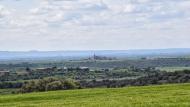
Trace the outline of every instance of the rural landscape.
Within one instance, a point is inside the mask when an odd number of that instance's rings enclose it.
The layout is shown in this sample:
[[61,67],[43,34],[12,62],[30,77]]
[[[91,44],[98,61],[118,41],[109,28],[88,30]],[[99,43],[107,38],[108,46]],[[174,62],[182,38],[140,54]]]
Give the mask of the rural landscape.
[[190,107],[190,29],[190,0],[0,0],[0,107]]
[[[19,54],[14,52],[1,52],[1,56],[7,56],[10,54],[16,58],[16,59],[10,61],[9,57],[3,57],[0,66],[0,89],[0,106],[7,107],[14,105],[21,107],[29,106],[34,107],[43,106],[41,107],[63,106],[74,107],[78,106],[93,107],[101,106],[109,107],[122,106],[120,107],[127,106],[145,107],[149,106],[162,107],[171,106],[180,107],[178,106],[187,107],[190,105],[189,101],[190,87],[190,60],[189,56],[190,52],[189,49],[166,49],[162,50],[154,50],[155,53],[150,52],[153,50],[139,50],[138,54],[130,56],[129,54],[134,51],[88,51],[72,52],[54,52],[50,53],[46,52],[20,52]],[[34,55],[38,53],[42,55],[47,54],[52,57],[39,58]],[[72,58],[66,55],[71,55],[75,53],[75,58]],[[53,57],[57,53],[61,56]],[[64,58],[59,54],[65,55]],[[111,52],[113,54],[106,55]],[[158,57],[157,53],[161,53]],[[27,57],[24,56],[28,53]],[[81,56],[84,52],[85,54]]]

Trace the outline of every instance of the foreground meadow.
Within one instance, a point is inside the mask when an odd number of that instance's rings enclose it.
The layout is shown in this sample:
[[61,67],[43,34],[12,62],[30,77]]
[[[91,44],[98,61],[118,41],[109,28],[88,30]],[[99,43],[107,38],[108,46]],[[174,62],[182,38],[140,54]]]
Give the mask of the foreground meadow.
[[77,90],[61,91],[57,91],[38,93],[25,94],[13,95],[1,95],[0,98],[0,107],[190,107],[190,84],[173,84],[171,85],[150,86],[136,87],[119,88],[111,89],[87,89]]

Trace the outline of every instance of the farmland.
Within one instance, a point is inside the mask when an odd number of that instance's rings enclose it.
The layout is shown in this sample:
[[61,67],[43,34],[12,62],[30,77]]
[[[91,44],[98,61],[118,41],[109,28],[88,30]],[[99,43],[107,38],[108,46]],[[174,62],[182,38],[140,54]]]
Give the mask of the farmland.
[[[0,64],[0,69],[2,69],[0,79],[0,107],[172,107],[189,107],[190,105],[190,60],[189,58],[138,58],[140,59],[95,60],[90,59],[70,60],[65,61],[29,62],[9,62]],[[175,84],[180,83],[182,84]]]
[[190,70],[190,67],[158,67],[157,69],[161,70],[162,71],[172,72],[186,70]]
[[0,98],[0,107],[189,107],[190,105],[190,84],[171,84],[169,85],[147,86],[137,87],[115,88],[106,89],[102,88],[90,89],[72,90],[62,91],[54,91],[38,93],[23,94],[11,95],[1,95]]

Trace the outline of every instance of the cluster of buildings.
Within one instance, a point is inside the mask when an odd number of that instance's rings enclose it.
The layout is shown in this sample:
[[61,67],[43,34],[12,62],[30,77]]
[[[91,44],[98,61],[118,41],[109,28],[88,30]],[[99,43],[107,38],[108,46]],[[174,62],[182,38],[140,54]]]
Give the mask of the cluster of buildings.
[[8,76],[10,73],[10,71],[4,70],[0,70],[0,77],[3,76]]
[[117,58],[113,57],[100,56],[94,54],[93,56],[88,58],[89,59],[84,59],[87,60],[95,60],[93,61],[100,60],[117,60]]

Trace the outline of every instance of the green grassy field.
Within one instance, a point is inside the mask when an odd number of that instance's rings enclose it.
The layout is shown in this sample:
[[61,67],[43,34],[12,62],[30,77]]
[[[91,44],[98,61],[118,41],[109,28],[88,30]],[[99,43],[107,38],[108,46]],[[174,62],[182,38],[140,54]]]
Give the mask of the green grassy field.
[[88,89],[78,90],[60,91],[56,91],[40,93],[23,94],[17,95],[1,95],[0,98],[0,107],[190,107],[190,84],[173,84],[171,85],[150,86],[140,87],[116,88],[117,89]]

